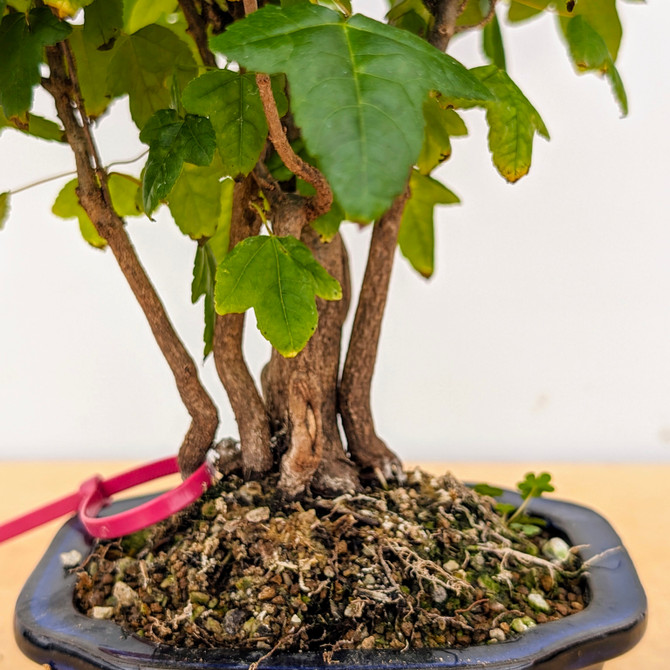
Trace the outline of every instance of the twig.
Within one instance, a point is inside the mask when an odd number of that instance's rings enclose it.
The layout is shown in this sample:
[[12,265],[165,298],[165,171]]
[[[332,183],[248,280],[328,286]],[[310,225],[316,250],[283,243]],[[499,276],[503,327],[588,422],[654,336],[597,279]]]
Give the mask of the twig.
[[467,25],[455,26],[454,34],[483,27],[489,23],[494,18],[495,14],[495,9],[497,0],[489,0],[490,4],[489,9],[487,13],[480,22],[473,24]]
[[201,58],[205,66],[215,68],[216,64],[215,56],[209,48],[207,33],[207,23],[198,12],[193,1],[194,0],[179,0],[179,4],[187,21],[188,27],[187,32],[191,34],[196,45]]

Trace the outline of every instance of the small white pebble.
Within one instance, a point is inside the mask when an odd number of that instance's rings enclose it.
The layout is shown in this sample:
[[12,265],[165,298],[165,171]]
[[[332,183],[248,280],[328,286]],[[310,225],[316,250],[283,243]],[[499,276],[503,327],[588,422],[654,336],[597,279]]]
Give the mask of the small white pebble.
[[270,511],[268,507],[260,507],[251,510],[245,514],[245,519],[251,523],[258,523],[266,521],[270,518]]
[[442,585],[438,584],[434,584],[433,589],[432,596],[432,600],[437,603],[442,603],[446,601],[447,597],[447,591]]
[[446,571],[450,572],[454,572],[460,568],[460,564],[456,561],[452,559],[444,563],[443,567]]
[[81,563],[82,559],[82,555],[79,551],[75,550],[70,550],[72,551],[61,553],[60,555],[60,559],[62,566],[66,569],[70,569],[75,567]]
[[111,607],[93,606],[91,614],[93,619],[111,619],[113,614],[113,608]]
[[505,640],[506,636],[504,632],[501,628],[494,628],[489,631],[490,638],[501,642]]
[[554,537],[543,544],[542,549],[543,554],[548,558],[554,561],[563,562],[570,556],[570,547],[561,537]]
[[526,617],[515,618],[511,623],[511,627],[514,631],[518,633],[522,633],[528,630],[528,629],[536,626],[536,622],[532,618],[525,616]]
[[539,593],[532,593],[527,596],[528,603],[535,609],[547,613],[551,612],[551,608],[543,596]]
[[300,618],[297,614],[293,614],[290,620],[290,623],[295,626],[299,626],[302,622]]
[[118,581],[114,585],[112,594],[117,600],[120,606],[124,607],[131,606],[138,600],[138,594],[129,585],[122,581]]

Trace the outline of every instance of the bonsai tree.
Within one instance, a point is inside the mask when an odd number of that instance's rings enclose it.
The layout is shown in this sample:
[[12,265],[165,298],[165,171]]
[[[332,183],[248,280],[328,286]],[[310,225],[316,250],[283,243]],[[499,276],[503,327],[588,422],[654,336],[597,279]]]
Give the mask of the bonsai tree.
[[[622,32],[613,0],[512,0],[504,6],[494,0],[392,0],[385,24],[352,12],[351,0],[171,0],[151,3],[140,0],[11,0],[0,2],[0,125],[46,140],[69,143],[76,161],[76,177],[64,186],[52,208],[58,216],[78,218],[83,237],[94,247],[111,250],[140,305],[192,419],[178,453],[184,476],[197,469],[214,443],[218,422],[217,408],[199,379],[197,365],[182,343],[127,234],[124,217],[151,215],[167,205],[178,228],[194,242],[193,300],[204,303],[204,355],[213,357],[239,426],[240,447],[226,450],[223,468],[239,468],[248,480],[278,469],[280,492],[291,499],[309,490],[330,495],[357,489],[364,478],[403,479],[400,460],[376,433],[370,402],[371,382],[396,245],[421,275],[433,272],[433,209],[459,199],[431,174],[451,153],[451,138],[466,134],[465,109],[483,107],[489,127],[488,144],[495,167],[508,182],[515,182],[529,171],[535,134],[550,137],[540,115],[506,71],[504,43],[498,12],[519,24],[545,11],[553,14],[577,71],[604,74],[624,115],[628,102],[615,63]],[[141,179],[107,167],[95,144],[96,123],[114,100],[127,95],[139,138],[148,148]],[[347,252],[338,229],[347,222],[373,226],[366,269],[357,304],[352,306]],[[242,345],[246,311],[253,308],[260,330],[274,348],[258,389],[245,362]],[[468,69],[446,54],[453,38],[467,31],[479,31],[487,65]],[[39,85],[52,96],[58,118],[47,119],[32,113],[33,92]],[[356,309],[351,339],[342,343],[342,325],[349,309]],[[8,215],[10,193],[0,194],[0,217]]]

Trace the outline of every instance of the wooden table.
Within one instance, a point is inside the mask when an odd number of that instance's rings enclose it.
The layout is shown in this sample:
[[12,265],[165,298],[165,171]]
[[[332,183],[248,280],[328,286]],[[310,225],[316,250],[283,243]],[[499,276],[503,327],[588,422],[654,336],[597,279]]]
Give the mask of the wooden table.
[[[481,481],[512,487],[528,471],[547,470],[553,474],[557,489],[555,496],[590,506],[608,518],[621,536],[635,563],[649,599],[649,626],[643,642],[625,656],[607,663],[606,670],[665,670],[670,667],[670,505],[667,492],[670,479],[670,465],[553,464],[547,463],[494,464],[454,463],[449,467],[457,476],[470,481]],[[7,519],[40,504],[75,490],[80,482],[94,473],[110,476],[133,464],[127,462],[15,463],[2,462],[0,468],[0,519]],[[0,669],[5,670],[27,670],[38,667],[20,654],[13,640],[13,605],[20,590],[60,523],[57,521],[0,545]],[[175,483],[163,479],[140,490],[156,490]],[[437,473],[444,472],[448,465],[424,464],[424,468]]]

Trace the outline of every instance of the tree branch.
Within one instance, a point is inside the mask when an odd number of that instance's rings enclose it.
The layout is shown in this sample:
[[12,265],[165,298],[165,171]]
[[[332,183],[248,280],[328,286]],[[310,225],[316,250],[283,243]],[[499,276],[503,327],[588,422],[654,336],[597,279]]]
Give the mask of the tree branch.
[[387,478],[400,476],[400,462],[377,435],[374,426],[370,402],[371,385],[377,353],[383,314],[386,302],[400,224],[404,207],[409,195],[409,188],[396,198],[391,207],[374,225],[367,264],[339,389],[339,407],[351,457],[365,470],[380,473]]
[[474,24],[457,26],[455,28],[455,33],[459,33],[484,27],[486,25],[492,21],[495,15],[495,9],[497,0],[489,0],[490,4],[489,9],[487,13],[480,22]]
[[[229,398],[238,426],[244,475],[248,478],[262,475],[272,467],[273,459],[270,447],[270,428],[265,406],[244,359],[242,345],[245,314],[227,314],[216,318],[213,348],[215,366]],[[233,208],[231,220],[230,250],[243,239],[252,235],[257,235],[260,229],[260,223],[257,216],[249,206],[252,180],[248,178],[235,184],[233,198]]]
[[434,12],[435,21],[428,37],[428,42],[441,51],[446,51],[450,40],[456,32],[456,25],[458,18],[464,10],[467,4],[467,0],[439,0]]
[[207,33],[207,23],[198,12],[193,0],[179,0],[179,4],[185,16],[188,26],[187,32],[191,35],[196,45],[201,58],[205,66],[215,68],[216,64],[215,56],[209,48]]
[[[66,131],[66,136],[75,156],[78,180],[77,193],[82,206],[93,223],[99,235],[106,240],[146,317],[155,338],[174,376],[180,396],[192,420],[179,452],[179,460],[182,473],[189,474],[201,464],[213,440],[218,424],[217,410],[198,378],[197,368],[176,333],[155,290],[146,274],[126,233],[123,221],[115,211],[104,188],[106,175],[94,145],[81,95],[76,89],[72,75],[76,73],[76,65],[70,56],[68,60],[70,77],[66,72],[63,59],[68,50],[64,47],[54,46],[46,49],[50,75],[42,84],[54,98],[58,115]],[[80,118],[78,119],[71,101],[76,101]]]

